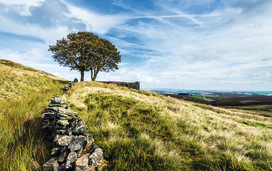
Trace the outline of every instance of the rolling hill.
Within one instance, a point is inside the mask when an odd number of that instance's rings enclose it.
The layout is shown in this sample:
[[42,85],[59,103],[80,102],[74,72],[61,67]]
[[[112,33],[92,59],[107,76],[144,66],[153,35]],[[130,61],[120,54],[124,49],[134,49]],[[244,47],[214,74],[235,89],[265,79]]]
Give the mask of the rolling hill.
[[53,96],[61,94],[61,89],[64,85],[65,80],[57,77],[51,74],[28,67],[22,65],[8,60],[4,60],[0,59],[0,170],[12,170],[16,171],[21,170],[39,170],[41,165],[50,157],[50,144],[47,144],[44,139],[44,135],[41,129],[41,113],[49,103],[49,99]]
[[[81,82],[75,84],[68,93],[62,96],[74,111],[78,112],[80,117],[84,120],[89,129],[89,133],[93,134],[95,141],[104,151],[104,156],[109,163],[109,170],[272,170],[272,120],[271,115],[263,116],[247,113],[242,110],[234,111],[198,103],[190,102],[163,96],[150,91],[136,90],[95,82]],[[45,140],[41,127],[41,113],[49,103],[49,99],[53,96],[61,94],[60,88],[64,86],[63,80],[50,74],[17,64],[10,61],[0,60],[0,157],[0,170],[39,170],[44,162],[49,159],[52,146]]]
[[272,135],[272,118],[240,112],[235,112],[225,109],[202,104],[184,101],[160,95],[147,91],[138,91],[112,85],[106,85],[94,82],[82,82],[75,85],[65,97],[70,106],[79,113],[89,128],[89,132],[93,134],[99,146],[103,148],[107,160],[111,162],[111,169],[116,170],[272,170],[272,155],[271,151],[272,145],[271,139]]

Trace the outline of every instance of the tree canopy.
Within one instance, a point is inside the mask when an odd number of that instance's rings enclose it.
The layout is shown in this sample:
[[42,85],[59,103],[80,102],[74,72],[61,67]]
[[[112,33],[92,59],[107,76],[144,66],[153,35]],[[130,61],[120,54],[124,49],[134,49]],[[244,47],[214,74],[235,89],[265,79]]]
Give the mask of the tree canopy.
[[84,71],[91,71],[91,78],[94,82],[99,72],[102,71],[106,72],[113,71],[118,68],[118,63],[121,62],[121,58],[120,54],[115,46],[109,41],[99,37],[90,32],[79,32],[77,33],[72,33],[68,34],[66,38],[64,38],[57,40],[56,45],[50,45],[49,49],[53,54],[54,60],[58,62],[61,66],[70,67],[71,70],[76,70],[80,71],[81,75],[81,81],[84,81]]

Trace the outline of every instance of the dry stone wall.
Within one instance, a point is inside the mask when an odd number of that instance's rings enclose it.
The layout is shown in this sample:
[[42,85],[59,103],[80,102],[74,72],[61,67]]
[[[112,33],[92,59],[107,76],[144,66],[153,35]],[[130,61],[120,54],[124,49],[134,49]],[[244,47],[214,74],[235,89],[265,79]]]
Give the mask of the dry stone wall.
[[133,89],[140,90],[140,82],[136,81],[138,82],[124,82],[110,81],[97,81],[99,82],[107,84],[114,84],[119,86],[126,87]]
[[[55,171],[63,171],[67,170],[84,171],[107,170],[107,166],[103,156],[103,150],[97,146],[94,142],[93,136],[90,134],[88,134],[88,129],[83,120],[78,117],[77,113],[70,109],[68,105],[64,101],[61,97],[53,97],[50,104],[48,108],[46,108],[42,115],[43,120],[42,127],[45,131],[46,135],[50,141],[53,141],[54,147],[51,153],[51,157],[43,166],[43,170],[48,171],[54,170]],[[69,88],[73,85],[69,86]]]

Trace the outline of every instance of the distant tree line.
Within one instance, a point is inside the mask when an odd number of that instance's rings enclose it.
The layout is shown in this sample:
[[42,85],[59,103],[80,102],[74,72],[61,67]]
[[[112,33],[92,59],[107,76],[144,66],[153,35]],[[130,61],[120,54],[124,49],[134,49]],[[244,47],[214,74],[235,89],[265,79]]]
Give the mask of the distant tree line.
[[91,80],[95,81],[99,72],[105,72],[114,71],[118,69],[118,63],[121,62],[121,58],[120,53],[114,45],[109,41],[99,37],[91,32],[79,32],[77,33],[72,33],[68,34],[66,38],[64,38],[57,40],[55,45],[50,45],[49,49],[53,54],[54,60],[58,62],[61,66],[68,67],[72,70],[76,70],[80,72],[81,76],[81,81],[84,81],[84,71],[91,71]]

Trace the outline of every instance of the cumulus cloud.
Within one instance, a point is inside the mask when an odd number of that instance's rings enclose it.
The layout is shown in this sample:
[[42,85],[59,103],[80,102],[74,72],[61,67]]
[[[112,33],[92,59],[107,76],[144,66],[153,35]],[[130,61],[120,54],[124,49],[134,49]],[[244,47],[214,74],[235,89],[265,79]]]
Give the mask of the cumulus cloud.
[[41,5],[45,0],[7,0],[0,0],[0,4],[4,5],[5,7],[4,11],[9,11],[11,9],[18,11],[19,14],[24,16],[28,16],[31,15],[30,8],[31,7],[36,7]]
[[[64,0],[22,1],[6,1],[0,0],[0,5],[3,9],[0,13],[0,31],[10,33],[43,40],[29,49],[28,45],[24,50],[22,45],[18,45],[17,49],[0,48],[0,53],[8,58],[23,62],[27,56],[36,56],[36,58],[27,61],[44,68],[42,60],[47,59],[47,65],[52,73],[63,74],[53,69],[59,65],[49,65],[51,54],[47,52],[48,45],[55,43],[55,40],[65,36],[70,32],[85,30],[94,32],[114,43],[121,53],[123,61],[120,66],[120,70],[110,73],[102,73],[97,76],[99,80],[132,81],[138,80],[143,83],[143,87],[215,89],[254,89],[265,90],[272,86],[271,80],[272,56],[272,36],[271,32],[272,28],[271,11],[272,4],[270,0],[235,0],[215,2],[214,0],[175,1],[171,0],[155,0],[148,5],[153,8],[147,8],[143,4],[139,9],[138,5],[125,3],[130,1],[114,1],[114,5],[121,9],[119,13],[110,14],[105,8],[103,14],[91,8],[79,6],[75,3]],[[19,12],[15,8],[23,8]],[[76,76],[74,71],[71,77]]]

